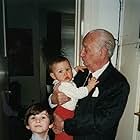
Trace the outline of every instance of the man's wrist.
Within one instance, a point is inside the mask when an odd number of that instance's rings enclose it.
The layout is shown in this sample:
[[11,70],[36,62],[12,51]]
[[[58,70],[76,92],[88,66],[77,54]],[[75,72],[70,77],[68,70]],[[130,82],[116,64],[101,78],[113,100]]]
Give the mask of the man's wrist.
[[57,106],[57,104],[55,104],[51,101],[53,100],[51,99],[53,94],[52,93],[49,97],[48,101],[51,108],[53,108]]
[[62,132],[66,131],[64,129],[64,121],[62,121]]
[[51,99],[52,104],[57,104],[57,100],[55,95],[53,94],[52,94],[50,99]]

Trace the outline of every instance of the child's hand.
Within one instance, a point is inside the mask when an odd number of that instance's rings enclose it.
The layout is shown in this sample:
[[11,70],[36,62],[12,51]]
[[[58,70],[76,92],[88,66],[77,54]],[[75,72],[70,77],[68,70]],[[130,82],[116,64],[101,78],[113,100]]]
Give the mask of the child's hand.
[[74,68],[76,72],[80,71],[84,72],[84,69],[86,69],[86,66],[77,66]]
[[94,77],[93,77],[88,79],[88,83],[87,87],[89,92],[100,82]]

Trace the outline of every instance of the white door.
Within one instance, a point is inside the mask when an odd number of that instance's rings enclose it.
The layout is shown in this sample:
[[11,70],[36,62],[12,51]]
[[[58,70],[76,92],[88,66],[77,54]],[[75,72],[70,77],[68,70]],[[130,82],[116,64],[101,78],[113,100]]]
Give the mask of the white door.
[[137,115],[135,116],[134,121],[134,132],[133,130],[134,135],[133,133],[134,137],[133,140],[140,140],[140,63],[138,66],[138,77],[137,81],[138,79],[137,84],[137,88],[136,97],[136,101],[135,110]]
[[120,70],[127,78],[130,84],[130,92],[128,100],[125,111],[121,120],[119,126],[117,134],[116,140],[140,140],[140,131],[137,130],[138,126],[138,116],[134,115],[134,113],[139,111],[140,107],[140,49],[138,48],[136,48],[136,44],[132,45],[127,45],[122,47],[122,54]]

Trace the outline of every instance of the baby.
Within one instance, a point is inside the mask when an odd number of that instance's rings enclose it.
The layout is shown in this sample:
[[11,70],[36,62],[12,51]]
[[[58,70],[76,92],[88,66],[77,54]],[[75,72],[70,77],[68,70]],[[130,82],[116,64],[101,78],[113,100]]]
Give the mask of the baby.
[[[78,73],[78,70],[82,70],[82,68],[84,68],[79,66],[75,68],[74,75],[73,75],[73,71],[69,61],[66,57],[60,56],[59,56],[55,58],[49,63],[49,67],[50,75],[54,80],[53,85],[54,83],[54,91],[56,87],[57,87],[59,91],[64,93],[65,94],[69,97],[70,97],[70,101],[69,101],[62,105],[58,105],[55,110],[55,113],[65,120],[66,119],[71,118],[74,116],[74,112],[76,105],[78,101],[78,99],[81,99],[89,95],[87,94],[94,88],[97,83],[98,85],[98,81],[94,78],[93,77],[88,80],[88,85],[86,86],[81,87],[77,88],[75,83],[72,81],[75,74],[76,76],[76,70]],[[73,138],[73,137],[68,135],[64,132],[63,132],[60,134],[55,135],[55,140],[72,140]]]

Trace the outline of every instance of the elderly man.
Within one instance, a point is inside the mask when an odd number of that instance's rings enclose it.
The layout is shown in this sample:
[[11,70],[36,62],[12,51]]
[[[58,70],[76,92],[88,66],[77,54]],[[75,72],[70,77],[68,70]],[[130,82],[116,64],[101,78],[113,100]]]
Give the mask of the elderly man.
[[[74,80],[78,87],[83,85],[89,72],[95,77],[96,77],[99,82],[96,86],[90,93],[88,96],[80,100],[77,104],[77,108],[76,108],[74,117],[70,119],[64,120],[55,114],[54,113],[55,118],[54,129],[53,127],[54,132],[58,134],[64,131],[68,134],[74,136],[74,140],[115,140],[117,130],[120,119],[124,111],[127,101],[130,88],[128,83],[126,79],[117,69],[113,67],[110,60],[113,54],[115,47],[115,41],[113,35],[109,32],[103,29],[97,29],[91,31],[87,33],[83,39],[82,45],[83,45],[82,49],[80,54],[84,64],[88,69],[83,72],[79,72]],[[70,99],[56,89],[55,93],[50,96],[49,100],[50,106],[62,104]]]

